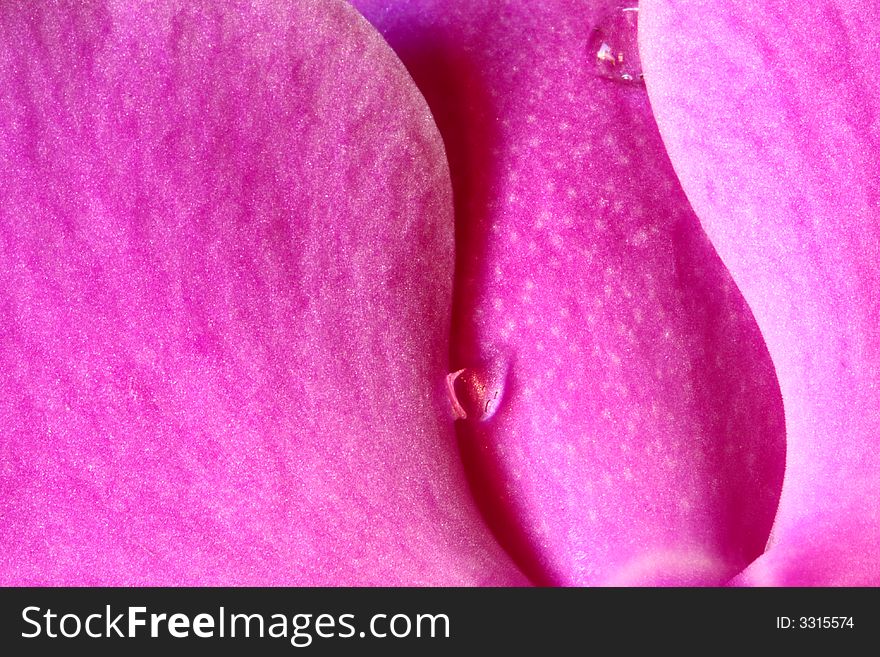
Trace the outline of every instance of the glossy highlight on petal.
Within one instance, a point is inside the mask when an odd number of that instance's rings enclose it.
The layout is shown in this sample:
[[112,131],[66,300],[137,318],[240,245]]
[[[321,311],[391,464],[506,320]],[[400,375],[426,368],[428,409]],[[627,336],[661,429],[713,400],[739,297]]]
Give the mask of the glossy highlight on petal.
[[595,69],[598,75],[612,80],[633,83],[642,83],[644,78],[637,43],[638,8],[637,1],[624,4],[616,3],[601,16],[591,31],[588,42],[588,51],[595,60]]
[[503,403],[508,374],[511,368],[510,363],[497,355],[491,360],[469,368],[463,368],[447,376],[447,385],[451,403],[457,419],[483,421],[489,420],[496,414]]

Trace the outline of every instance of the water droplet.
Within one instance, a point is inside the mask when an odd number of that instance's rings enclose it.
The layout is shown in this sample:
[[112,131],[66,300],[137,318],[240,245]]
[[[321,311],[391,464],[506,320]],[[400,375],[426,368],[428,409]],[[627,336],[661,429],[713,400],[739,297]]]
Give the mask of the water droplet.
[[626,2],[617,5],[601,17],[592,31],[588,43],[589,54],[594,60],[597,74],[605,78],[618,81],[638,84],[643,83],[643,76],[637,41],[638,2]]
[[458,370],[447,375],[446,380],[447,391],[455,418],[482,421],[486,421],[495,415],[502,401],[507,375],[507,367],[502,360]]

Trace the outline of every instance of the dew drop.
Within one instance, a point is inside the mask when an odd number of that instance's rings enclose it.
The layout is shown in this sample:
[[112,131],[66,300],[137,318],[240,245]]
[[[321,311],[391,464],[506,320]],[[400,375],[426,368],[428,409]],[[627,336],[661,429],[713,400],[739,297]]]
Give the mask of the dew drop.
[[507,377],[507,365],[502,361],[496,361],[458,370],[447,375],[446,380],[447,391],[455,419],[486,421],[495,415],[502,401]]
[[638,2],[632,1],[618,4],[600,18],[590,35],[588,46],[589,54],[593,59],[597,74],[604,78],[627,83],[642,84],[644,79],[638,48],[637,35],[638,11]]

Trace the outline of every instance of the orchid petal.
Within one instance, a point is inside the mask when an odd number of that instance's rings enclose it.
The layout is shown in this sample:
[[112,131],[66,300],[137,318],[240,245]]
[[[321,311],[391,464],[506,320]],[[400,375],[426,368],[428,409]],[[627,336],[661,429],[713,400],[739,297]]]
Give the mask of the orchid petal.
[[586,47],[591,33],[610,3],[557,0],[537,3],[509,2],[356,0],[355,4],[389,40],[427,98],[447,145],[456,199],[458,256],[451,378],[460,424],[460,440],[473,484],[487,516],[504,543],[537,582],[561,584],[719,584],[762,552],[776,507],[783,469],[784,439],[779,392],[766,349],[749,310],[700,228],[667,158],[642,88],[601,79]]
[[445,399],[453,254],[451,190],[443,145],[423,99],[386,43],[346,2],[329,1],[161,2],[3,3],[0,9],[0,580],[3,584],[156,585],[522,584],[526,581],[486,528],[468,491]]
[[641,53],[652,104],[673,164],[703,225],[754,312],[774,362],[784,400],[788,445],[784,486],[768,552],[737,579],[737,583],[795,585],[880,584],[880,503],[880,232],[880,120],[880,94],[873,75],[880,49],[880,4],[835,0],[792,3],[779,0],[645,0],[642,7]]

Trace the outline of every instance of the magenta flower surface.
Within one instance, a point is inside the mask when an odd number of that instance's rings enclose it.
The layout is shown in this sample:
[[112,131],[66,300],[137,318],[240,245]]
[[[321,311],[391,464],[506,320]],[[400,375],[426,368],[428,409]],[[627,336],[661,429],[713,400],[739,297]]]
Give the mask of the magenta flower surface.
[[641,7],[611,1],[307,0],[107,2],[1,4],[0,13],[0,583],[7,585],[765,585],[878,584],[880,411],[878,93],[866,76],[877,50],[880,8],[839,0],[810,3],[644,0]]
[[466,2],[357,3],[386,35],[427,97],[446,141],[456,196],[459,245],[452,368],[501,368],[503,376],[483,374],[500,394],[491,418],[463,421],[461,442],[487,516],[535,581],[564,584],[723,583],[761,553],[775,509],[782,468],[784,434],[773,369],[747,307],[705,237],[678,184],[654,124],[645,90],[598,77],[586,39],[608,8],[607,4],[572,2],[479,4]]
[[783,2],[674,2],[646,0],[641,40],[652,103],[678,176],[712,240],[752,308],[774,362],[784,402],[787,437],[786,475],[769,550],[736,581],[743,583],[797,585],[880,585],[880,497],[880,252],[880,179],[878,175],[880,92],[869,80],[880,41],[880,5],[826,0],[795,8]]
[[467,490],[442,381],[446,375],[454,249],[449,176],[441,141],[423,99],[383,39],[343,2],[165,3],[3,4],[2,15],[2,319],[2,517],[0,575],[4,584],[517,584],[526,582],[486,528]]

